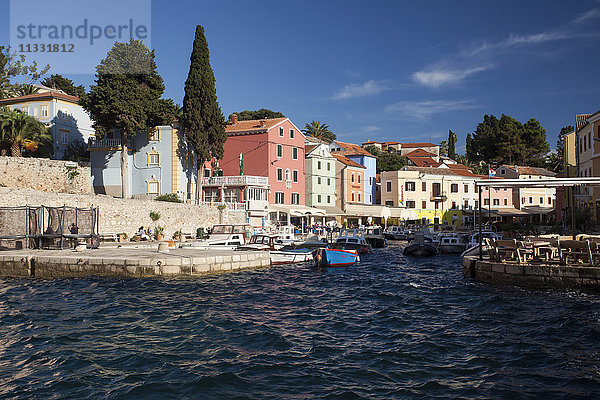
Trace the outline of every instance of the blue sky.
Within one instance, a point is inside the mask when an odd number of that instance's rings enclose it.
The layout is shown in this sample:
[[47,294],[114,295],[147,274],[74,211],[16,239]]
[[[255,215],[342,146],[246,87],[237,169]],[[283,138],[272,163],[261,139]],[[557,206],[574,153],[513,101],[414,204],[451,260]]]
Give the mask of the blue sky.
[[[220,104],[224,115],[247,109],[268,108],[285,113],[300,128],[313,119],[327,123],[341,140],[360,143],[369,139],[438,143],[447,138],[449,128],[458,134],[458,151],[464,153],[464,139],[487,114],[508,114],[521,121],[536,117],[546,129],[550,146],[554,148],[560,127],[574,123],[575,114],[599,111],[600,75],[597,71],[600,64],[600,3],[596,1],[557,2],[537,1],[513,1],[493,2],[471,1],[450,2],[446,1],[225,1],[152,1],[152,47],[156,50],[158,70],[166,82],[165,96],[181,104],[196,24],[205,26]],[[8,0],[0,0],[0,44],[9,42]],[[78,83],[91,84],[93,75],[67,75]]]

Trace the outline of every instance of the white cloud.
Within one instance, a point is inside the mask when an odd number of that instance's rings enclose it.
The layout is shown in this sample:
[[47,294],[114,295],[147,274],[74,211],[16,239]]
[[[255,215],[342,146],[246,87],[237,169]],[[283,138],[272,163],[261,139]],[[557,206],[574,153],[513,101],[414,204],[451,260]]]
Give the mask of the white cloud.
[[480,107],[469,100],[431,100],[418,102],[404,101],[395,103],[388,106],[384,109],[389,113],[399,113],[408,119],[425,120],[429,119],[432,115],[437,114],[454,111],[459,111],[477,108]]
[[600,17],[600,8],[589,9],[588,11],[583,13],[572,21],[574,23],[578,24],[586,22],[589,20]]
[[354,98],[377,94],[383,91],[388,89],[388,88],[383,81],[376,81],[372,80],[366,82],[362,84],[351,84],[346,86],[333,96],[333,98],[338,100]]
[[370,125],[368,126],[367,126],[363,129],[367,132],[371,132],[376,131],[381,129],[381,128],[374,126]]
[[482,66],[464,70],[457,70],[445,69],[441,67],[437,67],[432,69],[420,71],[413,73],[412,77],[415,82],[428,87],[435,88],[445,85],[458,83],[469,76],[482,71],[489,69],[489,67]]

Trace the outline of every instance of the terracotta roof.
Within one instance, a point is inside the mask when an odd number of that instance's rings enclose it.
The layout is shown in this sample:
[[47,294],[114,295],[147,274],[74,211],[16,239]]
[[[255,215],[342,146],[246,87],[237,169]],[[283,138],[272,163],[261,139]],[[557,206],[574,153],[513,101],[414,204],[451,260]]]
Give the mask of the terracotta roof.
[[339,161],[348,166],[356,167],[365,169],[367,167],[365,167],[346,157],[342,155],[337,154],[337,152],[335,152],[331,154]]
[[556,174],[544,168],[534,167],[519,166],[515,166],[519,174],[532,175],[550,176],[552,177],[556,176]]
[[441,165],[441,163],[435,161],[433,158],[429,157],[411,157],[407,156],[405,157],[418,167],[437,167]]
[[319,145],[305,145],[305,154],[308,154],[309,153]]
[[469,167],[462,164],[456,163],[457,164],[449,163],[445,165],[452,170],[470,170],[470,168]]
[[313,143],[329,144],[329,143],[321,139],[314,137],[315,136],[306,135],[305,137],[305,141],[307,141]]
[[404,171],[414,171],[421,172],[426,174],[439,175],[444,175],[457,176],[458,174],[448,169],[441,168],[421,167],[410,166],[406,166],[401,169]]
[[[254,120],[239,121],[235,124],[228,123],[225,127],[226,134],[242,133],[265,132],[274,126],[282,122],[288,118],[272,118],[274,119]],[[260,126],[260,121],[265,121],[264,126]]]
[[456,169],[451,171],[458,175],[463,176],[470,177],[474,177],[478,176],[474,174],[470,171],[468,170]]
[[381,144],[389,145],[392,144],[399,144],[399,142],[395,141],[390,141],[386,142],[382,142]]
[[429,152],[426,151],[420,148],[417,149],[412,151],[404,155],[406,157],[432,157],[436,156],[436,154]]
[[578,131],[586,125],[591,114],[578,114],[580,115],[576,115],[576,131]]
[[75,103],[78,103],[79,99],[77,96],[73,96],[66,94],[61,91],[49,90],[51,91],[45,92],[32,94],[24,96],[13,97],[0,100],[0,104],[9,104],[18,103],[31,100],[54,99],[60,99],[68,101]]
[[375,144],[379,144],[379,142],[374,141],[370,140],[368,141],[367,141],[361,144],[364,146],[364,145]]
[[358,154],[372,157],[376,157],[371,154],[358,145],[344,142],[337,141],[333,141],[345,150],[339,151],[335,153],[346,155],[354,155]]
[[403,149],[404,148],[410,148],[429,147],[437,147],[437,145],[430,143],[400,143]]

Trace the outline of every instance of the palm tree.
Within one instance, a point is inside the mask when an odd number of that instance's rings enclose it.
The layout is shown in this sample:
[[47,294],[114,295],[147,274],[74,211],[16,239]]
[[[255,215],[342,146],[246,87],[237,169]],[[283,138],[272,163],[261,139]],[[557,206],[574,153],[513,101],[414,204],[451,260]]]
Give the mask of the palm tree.
[[21,85],[16,88],[15,93],[18,96],[24,96],[34,94],[38,92],[39,88],[33,85],[29,85],[25,84]]
[[43,123],[32,117],[17,111],[10,110],[1,112],[0,119],[0,140],[10,146],[12,157],[21,157],[23,148],[33,152],[37,150],[39,145],[47,143],[51,138],[47,128]]
[[330,130],[328,125],[314,120],[310,124],[306,123],[305,127],[302,131],[306,134],[325,141],[330,142],[336,139],[336,135],[332,132]]

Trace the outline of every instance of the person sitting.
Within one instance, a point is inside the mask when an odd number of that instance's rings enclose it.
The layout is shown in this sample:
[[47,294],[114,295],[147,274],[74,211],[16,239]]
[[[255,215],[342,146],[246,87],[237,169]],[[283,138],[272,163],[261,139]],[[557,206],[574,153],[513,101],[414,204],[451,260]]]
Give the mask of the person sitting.
[[145,227],[141,226],[138,231],[137,234],[141,239],[142,240],[150,240],[150,237],[147,232],[144,228]]

